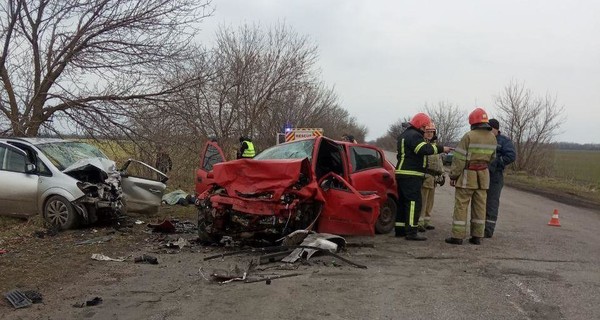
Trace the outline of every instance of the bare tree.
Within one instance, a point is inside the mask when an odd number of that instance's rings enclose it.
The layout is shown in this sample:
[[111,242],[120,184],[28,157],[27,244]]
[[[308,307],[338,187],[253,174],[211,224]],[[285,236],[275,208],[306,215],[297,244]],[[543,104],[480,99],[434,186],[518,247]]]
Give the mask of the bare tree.
[[517,159],[514,166],[516,170],[524,170],[535,174],[544,173],[548,166],[548,157],[544,156],[548,151],[550,144],[559,132],[561,123],[565,120],[563,106],[558,105],[556,97],[552,97],[548,94],[536,97],[531,90],[527,89],[523,83],[513,81],[505,87],[501,93],[495,97],[496,105],[502,125],[501,129],[513,140],[517,153]]
[[442,145],[447,145],[458,141],[464,132],[466,125],[467,113],[463,110],[462,110],[448,102],[441,101],[434,105],[425,105],[426,113],[429,115],[436,126],[438,139],[438,143]]
[[74,126],[92,134],[116,129],[126,134],[131,134],[128,117],[132,110],[151,102],[160,101],[190,83],[173,82],[166,86],[158,81],[171,72],[174,64],[187,58],[190,40],[194,32],[193,24],[210,14],[209,1],[185,0],[84,0],[80,1],[64,0],[8,0],[0,3],[0,46],[0,127],[0,131],[17,136],[37,136],[43,130],[60,131],[60,126]]

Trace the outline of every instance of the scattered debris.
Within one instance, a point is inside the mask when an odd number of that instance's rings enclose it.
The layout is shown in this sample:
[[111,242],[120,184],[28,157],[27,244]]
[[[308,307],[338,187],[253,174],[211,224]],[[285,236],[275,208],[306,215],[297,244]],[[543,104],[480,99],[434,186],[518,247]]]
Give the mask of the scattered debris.
[[195,224],[189,221],[180,221],[176,219],[172,219],[170,220],[165,220],[158,224],[152,224],[150,223],[146,225],[154,232],[165,233],[191,233],[198,229]]
[[96,297],[94,298],[85,302],[73,304],[73,307],[80,308],[82,308],[88,306],[95,306],[101,304],[103,301],[101,297]]
[[40,230],[33,232],[33,236],[41,239],[45,237],[45,236],[49,236],[52,237],[57,235],[58,233],[58,229],[56,228],[48,228],[45,230]]
[[[303,247],[295,249],[289,256],[282,259],[282,261],[292,263],[297,261],[298,259],[303,258],[309,260],[311,256],[317,252],[321,252],[326,250],[333,253],[338,252],[338,249],[345,246],[345,238],[335,235],[323,233],[312,233],[307,235],[300,245]],[[306,247],[313,247],[319,249],[310,249]]]
[[144,224],[144,221],[138,220],[137,221],[136,219],[135,224],[138,225]]
[[4,254],[8,252],[6,249],[0,249],[0,254]]
[[265,277],[261,277],[254,279],[247,279],[243,282],[248,283],[252,283],[266,281],[267,286],[268,285],[271,284],[271,280],[285,278],[297,276],[302,275],[301,273],[291,273],[293,274],[277,275]]
[[125,261],[125,258],[112,258],[102,254],[93,253],[95,254],[92,254],[91,259],[101,261],[112,261],[121,262]]
[[167,248],[176,248],[181,249],[186,246],[188,246],[191,244],[185,239],[180,237],[177,241],[172,242],[168,242],[166,245]]
[[16,309],[27,307],[31,306],[32,302],[25,294],[17,289],[8,292],[4,294],[6,298],[13,306]]
[[136,263],[143,263],[154,264],[158,264],[158,261],[156,257],[149,255],[144,254],[144,255],[135,258],[134,261]]
[[112,240],[113,237],[111,236],[103,236],[105,237],[101,237],[90,239],[75,243],[75,245],[79,245],[96,244],[107,242],[111,240]]
[[35,304],[40,303],[43,301],[43,297],[41,293],[37,291],[33,290],[26,290],[28,291],[23,291],[23,294]]

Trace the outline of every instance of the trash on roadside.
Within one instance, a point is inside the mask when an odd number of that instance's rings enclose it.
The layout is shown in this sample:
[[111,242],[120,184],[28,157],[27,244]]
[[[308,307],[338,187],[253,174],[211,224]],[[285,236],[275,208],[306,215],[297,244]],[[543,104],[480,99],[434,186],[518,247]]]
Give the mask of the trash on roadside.
[[101,261],[111,261],[122,262],[126,260],[123,258],[112,258],[102,254],[93,253],[95,254],[92,254],[91,259]]
[[110,241],[113,237],[111,236],[103,236],[105,237],[101,237],[90,239],[75,243],[75,245],[97,244]]
[[175,233],[176,231],[175,225],[169,220],[165,220],[161,223],[157,224],[149,224],[147,225],[148,227],[153,229],[153,232],[170,233]]
[[158,261],[156,257],[149,255],[144,254],[144,255],[135,258],[134,261],[136,263],[143,263],[154,264],[158,264]]
[[32,302],[25,294],[17,289],[8,292],[4,294],[6,298],[13,306],[16,309],[27,307],[31,306]]
[[[306,236],[306,238],[302,241],[301,246],[308,246],[317,248],[328,251],[334,253],[338,251],[338,249],[345,246],[345,238],[335,235],[323,233],[313,233]],[[297,248],[290,254],[286,257],[282,259],[283,262],[287,262],[292,263],[302,258],[309,260],[312,255],[319,251],[317,249],[301,248]]]
[[4,254],[8,252],[6,249],[0,249],[0,254]]
[[32,235],[36,237],[41,239],[45,237],[45,236],[49,236],[52,237],[57,235],[58,234],[58,230],[55,228],[47,228],[46,230],[42,230],[34,231]]
[[168,248],[176,248],[181,249],[187,245],[188,246],[191,244],[185,239],[180,237],[177,241],[167,243],[166,246]]
[[138,220],[137,221],[136,219],[135,224],[138,225],[144,224],[144,221]]
[[23,291],[23,294],[35,304],[40,303],[43,301],[43,297],[41,293],[37,291],[33,290],[25,290],[27,291]]
[[94,298],[85,302],[73,304],[73,307],[80,308],[82,308],[88,306],[95,306],[101,304],[103,300],[102,299],[101,297],[96,297]]

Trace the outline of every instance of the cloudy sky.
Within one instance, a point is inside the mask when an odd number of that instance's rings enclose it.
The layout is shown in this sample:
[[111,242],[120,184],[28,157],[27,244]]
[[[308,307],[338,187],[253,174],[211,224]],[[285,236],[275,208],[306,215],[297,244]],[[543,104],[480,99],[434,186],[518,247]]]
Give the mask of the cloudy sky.
[[537,95],[552,94],[565,107],[566,119],[556,140],[584,143],[600,143],[600,1],[556,0],[509,0],[499,1],[463,0],[409,1],[395,0],[213,0],[215,14],[202,22],[201,40],[208,46],[216,29],[223,25],[236,27],[244,23],[257,23],[267,27],[283,22],[299,33],[308,36],[319,48],[319,67],[325,84],[334,86],[342,105],[368,129],[367,140],[382,136],[393,121],[423,110],[423,105],[446,101],[467,110],[483,105],[493,118],[495,109],[493,99],[512,80],[522,82]]

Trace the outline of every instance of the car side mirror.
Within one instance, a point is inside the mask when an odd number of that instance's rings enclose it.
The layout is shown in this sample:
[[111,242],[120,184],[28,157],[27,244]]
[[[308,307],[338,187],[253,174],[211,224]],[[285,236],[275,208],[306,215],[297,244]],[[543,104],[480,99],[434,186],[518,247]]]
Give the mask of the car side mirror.
[[37,169],[36,165],[32,163],[26,163],[25,168],[25,173],[31,174],[32,173],[36,173]]

